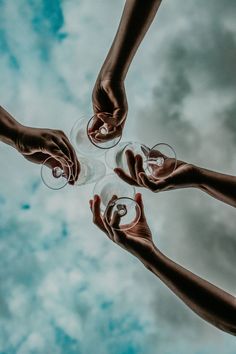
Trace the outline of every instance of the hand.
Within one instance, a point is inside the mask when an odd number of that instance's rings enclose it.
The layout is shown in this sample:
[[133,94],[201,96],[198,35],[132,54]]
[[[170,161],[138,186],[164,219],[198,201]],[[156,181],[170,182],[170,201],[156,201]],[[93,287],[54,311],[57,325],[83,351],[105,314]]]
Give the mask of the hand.
[[[130,229],[124,231],[116,229],[119,228],[120,219],[119,215],[115,212],[111,220],[111,210],[108,209],[107,214],[107,219],[101,214],[100,207],[100,203],[101,201],[99,196],[95,195],[93,200],[90,200],[90,207],[93,214],[93,220],[94,224],[98,226],[109,238],[123,248],[142,260],[146,259],[150,256],[150,252],[154,252],[155,248],[152,238],[152,235],[146,220],[142,198],[140,193],[135,195],[135,200],[140,207],[141,211],[141,215],[139,220],[137,224]],[[111,200],[117,199],[115,195]]]
[[78,178],[80,171],[80,165],[73,147],[72,146],[67,137],[62,131],[58,130],[46,129],[34,128],[22,126],[19,131],[17,135],[15,143],[15,147],[26,159],[30,161],[38,164],[42,164],[48,157],[52,157],[49,164],[48,162],[48,167],[52,168],[56,166],[58,161],[65,165],[65,166],[69,165],[71,169],[71,177],[69,181],[70,184],[74,184]]
[[[164,174],[163,171],[159,170],[163,167],[152,167],[153,171],[153,177],[146,174],[144,170],[143,164],[143,160],[141,155],[137,155],[135,156],[131,150],[127,150],[126,153],[127,162],[129,169],[130,175],[120,168],[114,169],[115,173],[123,180],[128,183],[135,186],[141,187],[145,187],[149,189],[154,192],[164,191],[190,187],[197,187],[200,183],[200,175],[199,168],[193,165],[186,163],[182,161],[178,160],[176,168],[168,177],[156,179],[158,178],[154,176],[161,176],[161,173]],[[170,159],[168,164],[173,164],[175,163],[174,159]],[[159,152],[157,150],[157,157]]]
[[[98,79],[93,90],[92,98],[93,106],[94,113],[95,115],[92,127],[90,132],[94,134],[93,138],[95,138],[99,141],[107,141],[113,139],[122,135],[122,131],[124,127],[125,121],[127,114],[128,108],[124,84],[123,81],[115,81],[111,79],[102,79],[98,78]],[[108,132],[105,136],[97,131],[104,123],[108,123],[109,134]]]

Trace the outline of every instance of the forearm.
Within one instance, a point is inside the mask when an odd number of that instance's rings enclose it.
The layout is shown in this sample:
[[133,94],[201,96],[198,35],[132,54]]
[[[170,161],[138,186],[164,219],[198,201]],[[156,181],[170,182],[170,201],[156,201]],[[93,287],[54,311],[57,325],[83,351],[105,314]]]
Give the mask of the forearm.
[[124,9],[119,26],[119,27],[110,50],[101,70],[100,75],[106,79],[124,80],[131,62],[144,36],[151,24],[160,5],[161,0],[127,0]]
[[0,106],[0,141],[1,141],[13,147],[15,147],[15,143],[17,138],[17,135],[21,126],[4,108]]
[[200,189],[217,199],[234,207],[236,207],[236,176],[227,175],[201,168],[200,170],[201,180],[199,186]]
[[155,250],[146,261],[141,260],[149,270],[150,270],[176,294],[184,303],[202,318],[218,328],[231,334],[236,335],[236,298],[201,278],[172,261],[164,255],[159,250]]

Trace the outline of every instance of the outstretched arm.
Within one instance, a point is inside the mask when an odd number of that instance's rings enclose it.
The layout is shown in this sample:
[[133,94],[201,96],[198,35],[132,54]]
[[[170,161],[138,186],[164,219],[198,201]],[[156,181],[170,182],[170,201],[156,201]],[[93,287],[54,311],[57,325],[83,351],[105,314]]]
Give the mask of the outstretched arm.
[[218,328],[231,334],[236,335],[236,298],[226,292],[194,274],[171,260],[167,257],[154,245],[151,232],[149,228],[144,214],[144,210],[141,195],[137,193],[136,200],[141,209],[141,216],[138,223],[132,228],[126,231],[117,230],[119,227],[120,217],[115,213],[108,221],[100,214],[100,197],[96,196],[90,202],[90,206],[93,214],[94,222],[100,229],[106,233],[108,237],[120,246],[134,255],[151,271],[164,283],[191,309],[202,318]]
[[145,0],[145,2],[142,0],[127,0],[123,12],[119,26],[115,37],[101,70],[101,76],[107,79],[124,80],[126,76],[128,69],[137,50],[141,42],[149,28],[153,20],[162,0]]
[[73,185],[78,178],[80,170],[80,165],[75,152],[67,137],[63,132],[58,130],[46,129],[27,127],[17,122],[4,108],[0,106],[0,141],[10,145],[20,152],[27,160],[39,164],[44,162],[48,157],[52,156],[51,167],[58,161],[70,166],[72,170],[72,176],[69,183]]
[[200,168],[200,181],[199,188],[210,195],[217,199],[234,207],[236,207],[236,176],[228,175],[212,171],[206,169]]
[[[145,187],[154,192],[158,192],[184,188],[197,188],[207,193],[217,199],[234,207],[236,207],[236,177],[208,170],[179,160],[175,170],[172,174],[165,178],[157,179],[161,168],[157,168],[153,170],[153,176],[147,175],[144,170],[142,155],[134,155],[132,151],[128,150],[126,153],[127,162],[129,167],[129,171],[125,171],[120,168],[116,168],[115,171],[119,177],[129,184],[141,187]],[[167,161],[171,164],[171,158]]]
[[[93,108],[96,116],[94,119],[94,132],[104,123],[108,124],[113,128],[105,137],[100,134],[95,135],[96,138],[102,140],[108,140],[121,135],[128,109],[125,91],[124,82],[127,72],[134,56],[142,40],[150,26],[160,5],[161,0],[127,0],[123,12],[119,26],[116,35],[96,81],[93,93]],[[102,114],[104,112],[110,113],[112,117]]]

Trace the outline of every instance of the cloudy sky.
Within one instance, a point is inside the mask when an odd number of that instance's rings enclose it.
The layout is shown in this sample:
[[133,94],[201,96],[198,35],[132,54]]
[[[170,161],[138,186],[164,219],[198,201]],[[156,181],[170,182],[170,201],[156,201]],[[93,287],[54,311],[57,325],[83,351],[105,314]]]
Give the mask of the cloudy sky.
[[[39,166],[30,164],[9,147],[1,144],[0,149],[0,353],[9,354],[144,354],[219,354],[234,354],[236,350],[235,338],[216,329],[199,318],[192,312],[134,258],[110,242],[91,222],[90,209],[85,207],[92,192],[92,186],[50,191],[40,181]],[[178,0],[163,0],[158,15],[139,49],[127,76],[126,87],[129,103],[129,112],[124,139],[138,140],[151,145],[165,140],[175,147],[179,158],[210,169],[236,174],[236,104],[235,97],[236,77],[235,73],[236,43],[236,0]],[[28,125],[63,129],[68,135],[74,122],[84,114],[91,115],[91,93],[96,76],[110,45],[120,19],[124,1],[96,0],[0,0],[0,103],[22,123]],[[143,190],[148,219],[157,246],[171,258],[200,276],[236,295],[236,233],[235,210],[195,190],[184,190],[155,195]]]

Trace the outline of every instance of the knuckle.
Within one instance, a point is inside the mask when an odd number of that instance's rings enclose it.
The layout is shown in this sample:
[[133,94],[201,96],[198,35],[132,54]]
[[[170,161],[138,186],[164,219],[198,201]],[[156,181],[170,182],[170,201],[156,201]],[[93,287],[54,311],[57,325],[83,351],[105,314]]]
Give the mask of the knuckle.
[[56,133],[61,136],[64,136],[65,135],[63,131],[59,129],[60,130],[56,130]]

